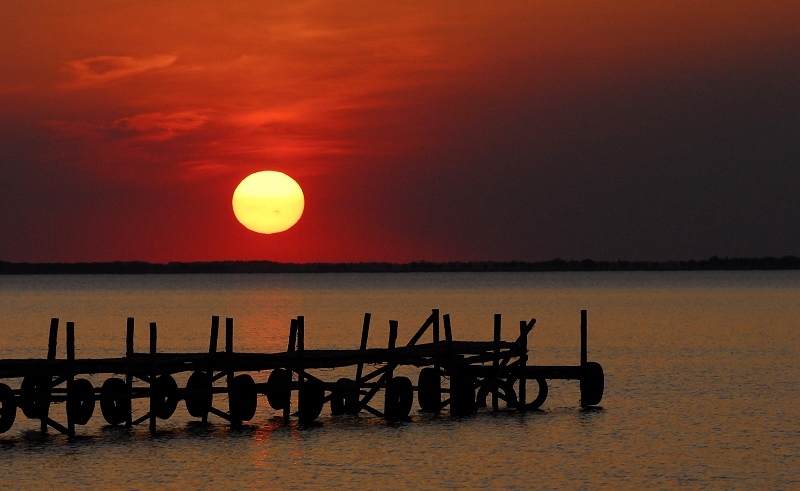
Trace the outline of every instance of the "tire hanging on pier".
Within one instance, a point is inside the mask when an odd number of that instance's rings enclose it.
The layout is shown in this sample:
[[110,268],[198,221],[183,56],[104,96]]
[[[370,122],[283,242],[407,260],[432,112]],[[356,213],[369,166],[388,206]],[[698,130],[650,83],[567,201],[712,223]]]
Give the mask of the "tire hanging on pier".
[[268,402],[273,409],[280,410],[285,408],[290,404],[291,390],[292,374],[289,370],[278,368],[271,371],[268,378],[265,392]]
[[191,416],[199,418],[206,418],[212,406],[213,398],[212,388],[213,384],[212,377],[208,372],[202,371],[194,371],[187,381],[185,397],[184,398],[187,411]]
[[601,364],[594,362],[588,362],[582,365],[582,373],[580,381],[581,402],[580,403],[582,407],[597,405],[602,399],[604,391],[604,374]]
[[100,407],[102,415],[108,424],[116,426],[125,423],[128,419],[131,413],[131,393],[125,381],[118,378],[109,378],[103,384],[101,388],[100,399]]
[[311,378],[307,378],[301,385],[298,396],[298,415],[300,422],[305,424],[314,422],[319,417],[324,403],[325,391],[322,382],[317,379]]
[[385,392],[385,397],[384,414],[386,419],[390,421],[400,421],[408,418],[413,402],[413,385],[410,379],[406,377],[393,377],[387,384]]
[[[525,410],[535,410],[540,408],[547,398],[549,391],[546,379],[542,377],[537,377],[533,379],[526,379],[529,381],[536,381],[538,385],[538,391],[537,396],[533,401],[525,403]],[[519,401],[514,386],[518,381],[518,378],[509,378],[504,385],[505,387],[505,394],[510,397],[506,401],[509,408],[519,408]],[[513,397],[513,401],[512,403],[511,397]]]
[[353,415],[359,413],[359,390],[354,381],[347,378],[340,378],[336,383],[332,391],[330,403],[332,415],[339,415],[348,414]]
[[82,425],[87,424],[93,414],[96,405],[94,388],[89,380],[85,379],[76,379],[68,382],[67,387],[67,394],[66,409],[68,420],[75,424]]
[[418,383],[417,396],[421,411],[426,412],[436,413],[440,412],[442,406],[441,395],[441,379],[438,369],[427,367],[421,370],[419,374]]
[[257,391],[254,379],[248,374],[240,374],[233,378],[232,385],[229,389],[229,395],[231,403],[231,416],[235,419],[243,421],[249,421],[254,417],[257,407]]
[[156,416],[161,419],[168,419],[175,411],[180,398],[178,394],[178,386],[174,378],[168,374],[163,374],[156,378],[152,386],[153,410]]
[[0,410],[0,433],[4,433],[11,429],[15,420],[17,405],[11,388],[7,384],[0,383]]
[[25,416],[31,419],[39,419],[45,416],[47,407],[49,406],[49,394],[51,381],[50,377],[39,375],[30,375],[23,378],[20,388],[19,406]]

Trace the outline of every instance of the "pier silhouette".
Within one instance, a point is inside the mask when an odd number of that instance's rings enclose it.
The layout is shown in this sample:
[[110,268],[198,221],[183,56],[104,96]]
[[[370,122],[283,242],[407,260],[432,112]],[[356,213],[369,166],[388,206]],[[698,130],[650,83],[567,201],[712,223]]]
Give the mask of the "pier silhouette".
[[[60,319],[51,319],[47,359],[0,359],[0,379],[21,380],[16,388],[0,382],[0,433],[10,431],[20,410],[25,417],[39,420],[42,433],[51,428],[71,437],[93,417],[98,401],[102,416],[109,425],[131,427],[147,423],[151,432],[156,433],[158,419],[170,419],[182,400],[189,415],[206,423],[210,416],[220,418],[236,428],[254,417],[262,394],[273,409],[281,411],[286,425],[294,415],[301,424],[313,424],[327,404],[332,415],[368,413],[392,422],[408,420],[416,398],[420,411],[438,413],[447,409],[452,416],[470,415],[483,408],[500,411],[502,402],[507,409],[523,412],[539,409],[548,396],[548,379],[579,380],[581,407],[599,405],[604,393],[604,373],[600,364],[588,360],[587,311],[581,311],[580,363],[576,365],[550,366],[528,364],[528,337],[537,320],[521,321],[515,341],[502,341],[502,315],[495,314],[492,341],[456,341],[453,336],[450,315],[434,310],[406,344],[398,346],[398,321],[390,320],[387,347],[367,348],[372,314],[365,313],[359,349],[310,350],[305,348],[305,320],[302,315],[290,320],[287,350],[275,353],[243,353],[234,351],[234,319],[225,318],[223,351],[217,350],[221,317],[212,316],[208,352],[178,353],[158,352],[158,324],[149,323],[149,350],[137,353],[134,346],[135,318],[128,318],[125,357],[75,359],[75,323],[66,321],[66,359],[56,358]],[[325,382],[316,370],[354,368],[354,377]],[[132,400],[143,399],[149,403],[147,413],[133,419]],[[420,368],[416,382],[394,373],[400,366]],[[66,425],[53,418],[52,406],[65,404]],[[84,376],[91,374],[110,374],[98,389]],[[190,374],[184,388],[177,385],[175,374]],[[214,396],[226,394],[227,407],[220,407]],[[253,375],[269,371],[266,380],[256,381]],[[383,392],[383,406],[373,403],[379,392]],[[430,331],[432,341],[422,344],[423,336]],[[298,406],[292,411],[293,399]]]

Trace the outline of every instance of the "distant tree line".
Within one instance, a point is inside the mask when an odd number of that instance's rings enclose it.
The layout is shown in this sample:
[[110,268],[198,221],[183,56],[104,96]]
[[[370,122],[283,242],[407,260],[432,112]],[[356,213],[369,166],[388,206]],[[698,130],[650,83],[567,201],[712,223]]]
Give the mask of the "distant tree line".
[[136,261],[125,262],[39,263],[16,263],[0,261],[0,274],[6,275],[21,274],[213,274],[236,273],[332,273],[351,272],[355,273],[388,272],[404,273],[409,272],[556,272],[579,271],[699,271],[722,270],[800,270],[800,258],[794,256],[755,258],[722,258],[714,256],[706,260],[670,261],[622,261],[568,260],[556,259],[538,262],[505,261],[439,262],[421,261],[406,263],[372,262],[350,263],[282,263],[270,261],[236,261],[152,263]]

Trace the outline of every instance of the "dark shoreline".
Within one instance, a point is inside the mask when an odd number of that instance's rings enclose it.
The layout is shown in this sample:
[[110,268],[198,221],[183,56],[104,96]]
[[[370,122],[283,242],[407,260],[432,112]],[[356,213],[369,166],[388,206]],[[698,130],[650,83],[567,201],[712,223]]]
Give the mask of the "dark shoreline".
[[214,274],[237,273],[397,273],[420,272],[559,272],[582,271],[706,271],[729,270],[800,270],[800,258],[794,256],[755,258],[720,258],[715,256],[705,260],[671,261],[596,261],[588,259],[580,261],[555,259],[549,261],[533,262],[511,261],[507,262],[485,261],[461,262],[428,262],[424,261],[405,263],[372,262],[352,263],[281,263],[269,261],[232,261],[150,263],[137,261],[123,262],[69,263],[15,263],[0,261],[0,275],[67,274]]

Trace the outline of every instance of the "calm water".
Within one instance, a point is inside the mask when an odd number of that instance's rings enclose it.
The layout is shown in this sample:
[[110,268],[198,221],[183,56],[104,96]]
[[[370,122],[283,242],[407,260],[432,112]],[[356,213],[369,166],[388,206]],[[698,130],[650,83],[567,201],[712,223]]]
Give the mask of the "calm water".
[[[285,351],[290,317],[305,315],[307,348],[357,348],[364,311],[373,313],[370,347],[386,345],[389,318],[400,321],[400,342],[406,342],[434,307],[451,314],[456,339],[491,340],[493,313],[503,313],[505,338],[512,339],[521,319],[538,318],[529,342],[534,364],[578,364],[580,309],[589,309],[589,358],[604,365],[607,391],[600,410],[580,411],[578,382],[551,383],[550,396],[540,411],[523,415],[511,412],[487,413],[456,420],[444,413],[436,417],[413,413],[412,422],[391,426],[372,416],[331,417],[325,408],[318,428],[283,427],[262,397],[257,415],[242,431],[232,432],[220,420],[206,427],[192,422],[181,404],[172,419],[159,422],[160,434],[152,438],[144,426],[131,431],[103,426],[98,409],[90,424],[77,430],[83,437],[71,442],[55,433],[40,438],[36,423],[18,414],[14,429],[0,436],[0,487],[27,489],[46,487],[274,489],[311,488],[626,488],[800,488],[800,272],[590,273],[116,276],[54,276],[0,277],[0,357],[45,357],[50,316],[76,322],[77,357],[123,356],[126,316],[137,317],[137,348],[147,347],[146,323],[158,321],[160,351],[207,350],[211,315],[235,317],[237,351]],[[56,419],[64,420],[62,404],[50,409]],[[332,381],[339,373],[322,371],[320,377]],[[63,357],[64,333],[60,334],[59,357]],[[134,406],[135,416],[145,413],[144,406]]]

